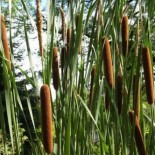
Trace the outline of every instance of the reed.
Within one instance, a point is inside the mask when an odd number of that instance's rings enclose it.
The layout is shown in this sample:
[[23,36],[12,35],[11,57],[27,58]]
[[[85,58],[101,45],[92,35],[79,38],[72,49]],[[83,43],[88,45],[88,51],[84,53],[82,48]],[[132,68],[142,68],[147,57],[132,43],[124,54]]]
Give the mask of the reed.
[[63,9],[60,7],[61,16],[62,20],[62,40],[65,41],[66,35],[66,28],[65,15]]
[[138,120],[140,119],[140,80],[138,76],[136,75],[134,75],[133,80],[133,110],[134,110]]
[[11,66],[10,53],[9,45],[7,36],[7,32],[5,22],[4,15],[1,14],[1,36],[4,52],[5,57],[8,61],[8,65],[11,70]]
[[129,35],[128,32],[129,34],[128,23],[128,16],[123,16],[122,21],[121,29],[122,27],[121,31],[122,29],[122,50],[123,56],[126,56],[128,52],[128,39]]
[[118,75],[116,78],[116,90],[117,96],[116,94],[117,99],[116,102],[118,110],[118,114],[120,115],[122,110],[122,98],[123,94],[122,89],[123,82],[122,75]]
[[130,110],[129,112],[129,116],[131,124],[133,125],[134,123],[134,134],[137,148],[139,155],[146,155],[145,144],[144,146],[143,136],[142,135],[140,126],[137,116],[135,115],[133,110]]
[[90,90],[89,102],[89,106],[91,112],[92,111],[93,103],[94,89],[93,91],[94,82],[96,71],[96,65],[94,65],[92,70],[91,73],[91,77]]
[[36,22],[38,34],[38,38],[39,44],[40,54],[42,58],[43,55],[43,48],[42,33],[42,17],[40,9],[40,4],[41,6],[40,2],[41,4],[40,0],[36,0],[36,8],[37,6],[36,11]]
[[148,103],[151,104],[154,102],[154,93],[153,78],[152,67],[150,55],[149,49],[146,47],[145,46],[142,50],[142,60],[144,71],[145,84],[146,90],[146,94]]
[[52,66],[53,72],[53,85],[55,90],[57,91],[59,87],[60,81],[59,76],[59,72],[58,57],[58,49],[59,48],[55,47],[53,49],[53,62]]
[[40,91],[41,101],[41,122],[42,128],[43,142],[44,148],[47,153],[52,153],[53,151],[53,143],[52,126],[52,116],[51,99],[50,90],[47,84],[43,84]]

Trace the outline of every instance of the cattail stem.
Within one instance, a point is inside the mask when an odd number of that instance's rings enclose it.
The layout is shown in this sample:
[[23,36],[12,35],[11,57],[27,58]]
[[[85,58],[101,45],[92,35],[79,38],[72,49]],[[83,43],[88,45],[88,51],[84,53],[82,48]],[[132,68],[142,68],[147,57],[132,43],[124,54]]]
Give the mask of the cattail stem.
[[128,52],[128,32],[129,34],[128,25],[128,17],[127,16],[123,16],[122,21],[122,50],[123,56],[126,56]]
[[3,47],[4,51],[5,57],[8,61],[8,65],[10,69],[11,69],[11,68],[10,53],[8,40],[7,37],[7,30],[6,29],[4,16],[1,14],[1,35]]
[[123,94],[122,90],[123,80],[121,75],[118,75],[116,78],[116,85],[117,99],[116,101],[118,110],[118,114],[120,115],[122,110],[122,96],[123,96],[122,92]]
[[53,49],[53,66],[52,64],[53,72],[53,81],[54,89],[57,91],[59,87],[60,81],[59,77],[59,73],[58,58],[58,49],[59,48],[55,47]]
[[[103,47],[103,53],[102,51],[103,55],[102,57],[103,59],[104,65],[105,79],[106,79],[109,86],[111,89],[114,85],[113,74],[113,69],[112,62],[111,53],[110,46],[108,38],[104,38],[102,39]],[[105,101],[107,103],[106,105],[106,109],[110,108],[109,107],[109,103],[110,103],[108,92],[106,92]]]
[[36,14],[36,20],[37,24],[38,38],[39,44],[40,52],[41,58],[43,55],[43,49],[42,34],[42,17],[40,9],[40,0],[36,0],[36,7],[37,5]]
[[149,49],[146,47],[145,46],[142,50],[142,60],[144,71],[145,84],[146,88],[146,94],[148,103],[151,104],[154,102],[154,93],[153,78],[152,67],[150,55]]
[[129,111],[129,115],[131,124],[133,125],[134,123],[134,132],[135,138],[137,149],[139,153],[139,155],[146,155],[146,152],[143,139],[140,126],[139,123],[139,122],[136,115],[135,116],[134,111]]
[[52,153],[53,151],[53,143],[52,126],[52,114],[51,101],[51,97],[50,90],[48,86],[49,85],[44,84],[41,88],[40,92],[41,100],[41,122],[42,128],[43,142],[44,148],[47,153]]

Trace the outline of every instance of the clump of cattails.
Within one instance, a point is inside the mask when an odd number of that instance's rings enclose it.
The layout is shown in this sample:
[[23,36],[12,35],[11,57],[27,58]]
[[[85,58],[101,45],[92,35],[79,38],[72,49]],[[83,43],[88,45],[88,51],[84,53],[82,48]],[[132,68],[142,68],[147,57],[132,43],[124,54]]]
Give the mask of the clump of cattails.
[[136,115],[135,116],[134,111],[130,110],[132,111],[129,111],[129,115],[131,124],[134,125],[134,135],[136,143],[137,149],[139,153],[139,155],[146,155],[146,152],[143,139],[140,126],[139,122]]
[[59,87],[60,81],[59,77],[59,73],[58,58],[58,49],[59,48],[55,47],[53,49],[53,62],[52,66],[53,72],[53,81],[54,89],[57,91]]
[[122,30],[122,50],[123,56],[126,56],[128,52],[128,35],[129,31],[128,26],[128,16],[123,16],[122,21],[122,26],[121,24],[122,28],[121,26]]
[[[112,60],[110,46],[108,38],[102,38],[103,50],[103,54],[102,58],[103,56],[104,67],[105,79],[106,79],[108,84],[110,88],[113,88],[114,84],[113,75],[113,71]],[[109,102],[110,104],[108,92],[106,92],[105,100],[106,108],[107,110],[109,107]]]
[[67,54],[69,54],[70,50],[70,45],[72,33],[72,31],[71,27],[68,27],[67,32]]
[[1,35],[3,47],[4,51],[5,57],[8,61],[9,68],[11,68],[10,53],[8,42],[7,34],[7,30],[6,29],[4,16],[1,14]]
[[40,9],[40,0],[36,0],[36,7],[37,5],[36,14],[36,20],[37,24],[38,38],[39,42],[40,54],[42,58],[43,55],[43,49],[42,34],[42,17]]
[[142,50],[142,60],[144,71],[145,84],[146,88],[146,94],[148,103],[151,104],[154,102],[154,93],[153,78],[152,67],[150,55],[149,49],[146,47],[145,46]]
[[122,93],[123,80],[122,75],[118,75],[116,78],[116,88],[117,96],[116,94],[117,97],[116,102],[118,110],[118,114],[120,115],[122,110],[122,101],[123,91]]
[[63,9],[60,7],[61,16],[62,20],[62,40],[65,41],[66,33],[66,29],[65,16]]
[[90,90],[89,103],[90,101],[89,106],[91,112],[92,110],[93,102],[94,92],[93,88],[94,82],[96,71],[96,66],[95,64],[91,72],[91,77]]
[[136,75],[134,75],[133,80],[133,108],[137,117],[138,121],[140,117],[140,81],[138,76]]
[[41,103],[41,125],[42,129],[43,141],[44,148],[47,153],[52,153],[53,151],[53,143],[52,126],[52,114],[51,101],[51,97],[50,90],[47,84],[43,84],[43,86],[42,86],[40,91]]

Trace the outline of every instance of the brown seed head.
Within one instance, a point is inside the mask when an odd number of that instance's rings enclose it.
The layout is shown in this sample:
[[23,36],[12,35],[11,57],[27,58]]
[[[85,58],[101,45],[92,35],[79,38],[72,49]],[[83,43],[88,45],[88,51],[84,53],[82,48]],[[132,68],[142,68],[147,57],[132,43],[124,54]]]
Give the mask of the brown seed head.
[[154,102],[154,92],[153,79],[152,66],[151,62],[150,53],[148,48],[144,47],[142,50],[142,60],[144,71],[145,84],[146,88],[146,94],[148,103],[151,104]]
[[69,54],[70,50],[70,45],[72,33],[72,29],[69,27],[67,30],[67,54]]
[[123,16],[122,21],[122,48],[123,56],[126,56],[128,51],[128,32],[129,34],[128,25],[128,17],[127,16]]
[[53,66],[52,64],[53,70],[53,84],[56,91],[57,91],[60,83],[59,74],[58,58],[58,49],[59,48],[55,47],[53,49]]
[[51,99],[50,90],[48,86],[49,85],[44,84],[41,88],[40,92],[41,102],[41,122],[42,128],[43,142],[44,148],[47,153],[52,153],[53,151],[53,143],[52,126],[52,116]]
[[61,51],[61,67],[62,77],[63,75],[64,65],[65,63],[67,51],[66,47],[63,47]]
[[36,20],[37,24],[38,38],[40,51],[40,55],[43,56],[43,49],[42,34],[42,17],[40,9],[40,0],[36,0],[36,7],[37,5],[36,14]]
[[103,46],[103,50],[102,54],[103,52],[103,57],[104,67],[105,77],[108,83],[111,88],[114,86],[113,73],[113,69],[112,62],[111,53],[110,46],[108,38],[103,38],[102,40]]
[[121,75],[118,75],[116,78],[116,85],[117,99],[116,101],[118,110],[118,114],[120,115],[122,110],[122,92],[123,94],[122,90],[123,80]]
[[[129,115],[130,121],[132,125],[134,124],[135,131],[134,132],[135,138],[137,149],[139,153],[139,155],[146,155],[146,153],[143,139],[142,135],[141,130],[138,119],[137,120],[137,116],[134,116],[134,112],[132,109],[130,112],[129,110]],[[135,121],[134,119],[135,117]]]
[[93,90],[94,80],[96,72],[96,66],[95,64],[91,72],[91,77],[90,90],[90,98],[89,96],[90,103],[88,104],[90,104],[89,108],[90,106],[90,111],[92,111],[92,107],[93,105],[92,106],[93,102],[94,91]]
[[4,51],[5,57],[9,62],[8,63],[10,70],[11,68],[10,53],[8,40],[7,35],[7,30],[6,29],[4,16],[1,14],[1,35],[3,47]]

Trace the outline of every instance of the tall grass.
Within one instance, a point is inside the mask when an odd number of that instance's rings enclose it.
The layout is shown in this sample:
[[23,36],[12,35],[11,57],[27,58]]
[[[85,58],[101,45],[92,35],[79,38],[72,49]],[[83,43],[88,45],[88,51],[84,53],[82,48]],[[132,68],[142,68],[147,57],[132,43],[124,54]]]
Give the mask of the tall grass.
[[[155,150],[154,144],[155,138],[155,133],[154,118],[155,120],[154,97],[153,62],[153,53],[155,49],[154,42],[154,17],[155,9],[146,1],[104,1],[100,0],[87,2],[85,1],[62,0],[59,7],[57,0],[47,1],[47,31],[43,32],[42,10],[42,1],[36,0],[36,16],[32,16],[26,1],[21,0],[19,3],[4,3],[11,8],[15,7],[17,11],[21,11],[23,22],[25,41],[28,50],[28,54],[30,62],[32,77],[28,76],[24,70],[18,66],[22,74],[35,91],[38,88],[37,84],[40,79],[37,77],[33,69],[32,62],[35,58],[30,49],[34,46],[29,43],[29,29],[25,26],[28,21],[38,34],[39,44],[34,45],[38,48],[40,55],[40,64],[42,68],[41,73],[42,84],[39,86],[40,94],[36,91],[33,92],[37,99],[30,98],[29,90],[25,89],[25,95],[20,94],[21,88],[17,87],[14,58],[15,49],[13,46],[14,37],[12,33],[12,23],[4,22],[3,15],[1,18],[1,33],[0,50],[2,87],[0,93],[0,154],[32,154],[37,155],[42,154],[65,155],[103,155],[154,154]],[[9,13],[5,13],[4,17],[11,20],[18,17],[13,17],[11,9]],[[11,59],[6,53],[10,47]],[[22,4],[22,10],[18,9],[17,4]],[[5,24],[10,35],[10,38],[6,33]],[[8,62],[12,62],[12,71],[9,66]],[[48,34],[46,38],[42,38],[44,33]],[[24,103],[23,97],[26,97],[26,106]],[[43,47],[43,40],[47,44]],[[151,5],[155,5],[153,1]],[[36,26],[32,23],[36,22]]]

